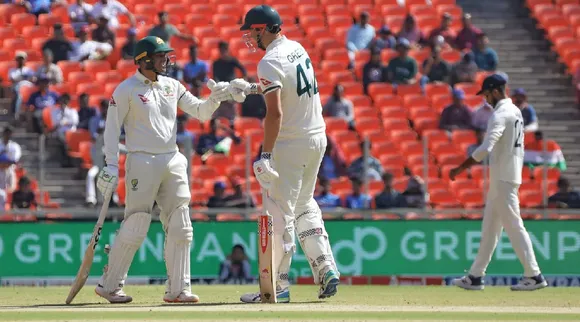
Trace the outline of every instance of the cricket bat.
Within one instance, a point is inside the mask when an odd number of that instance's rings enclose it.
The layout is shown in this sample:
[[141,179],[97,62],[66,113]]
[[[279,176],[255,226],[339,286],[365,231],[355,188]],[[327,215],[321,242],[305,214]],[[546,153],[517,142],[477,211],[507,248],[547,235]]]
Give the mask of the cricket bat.
[[259,285],[262,303],[277,303],[276,294],[276,270],[274,266],[273,249],[272,245],[273,241],[273,217],[268,212],[265,206],[267,198],[269,198],[266,190],[262,190],[262,213],[259,217],[258,227],[259,245],[258,255],[259,269]]
[[75,297],[84,286],[90,274],[90,270],[93,262],[95,250],[101,235],[102,227],[107,214],[109,205],[113,192],[110,192],[104,199],[96,225],[95,225],[91,239],[85,251],[84,257],[74,281],[69,292],[69,294],[66,300],[66,304],[70,304]]

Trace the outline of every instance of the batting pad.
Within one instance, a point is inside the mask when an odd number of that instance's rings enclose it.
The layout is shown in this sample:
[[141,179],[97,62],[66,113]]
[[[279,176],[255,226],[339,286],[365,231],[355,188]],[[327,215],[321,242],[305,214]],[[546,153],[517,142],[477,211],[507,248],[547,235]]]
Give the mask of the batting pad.
[[168,276],[167,285],[167,293],[171,296],[177,297],[183,291],[191,292],[190,267],[190,248],[193,237],[193,230],[189,215],[189,210],[187,206],[181,206],[172,213],[168,221],[166,230],[165,253],[166,268]]
[[146,236],[151,222],[151,214],[140,212],[128,216],[123,222],[118,234],[114,241],[109,254],[109,263],[106,267],[102,282],[102,286],[106,291],[111,292],[118,288],[122,288],[132,261],[137,250],[138,250]]

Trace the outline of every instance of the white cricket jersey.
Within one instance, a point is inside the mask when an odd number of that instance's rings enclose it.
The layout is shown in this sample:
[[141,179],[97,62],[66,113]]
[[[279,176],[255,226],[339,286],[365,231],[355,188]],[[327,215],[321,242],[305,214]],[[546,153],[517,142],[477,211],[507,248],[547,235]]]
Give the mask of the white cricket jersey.
[[124,126],[125,134],[125,143],[127,152],[142,152],[154,154],[170,153],[178,150],[176,142],[176,118],[178,105],[185,112],[202,121],[210,119],[213,112],[219,107],[219,103],[212,100],[201,100],[192,95],[180,82],[172,78],[158,75],[157,81],[151,81],[138,71],[135,74],[118,85],[115,90],[109,104],[104,134],[104,146],[106,162],[109,165],[118,165],[119,139],[122,125]]
[[263,95],[277,88],[281,88],[281,101],[283,115],[278,139],[306,138],[319,133],[324,133],[326,128],[322,113],[322,106],[315,76],[314,67],[308,54],[300,43],[288,39],[284,35],[268,45],[265,55],[258,64],[258,76]]
[[486,135],[482,144],[473,152],[472,157],[478,162],[484,159],[491,152],[490,163],[490,181],[503,181],[517,184],[521,184],[522,180],[522,171],[524,155],[524,129],[523,118],[520,109],[512,103],[511,99],[507,98],[498,102],[493,113],[488,122]]

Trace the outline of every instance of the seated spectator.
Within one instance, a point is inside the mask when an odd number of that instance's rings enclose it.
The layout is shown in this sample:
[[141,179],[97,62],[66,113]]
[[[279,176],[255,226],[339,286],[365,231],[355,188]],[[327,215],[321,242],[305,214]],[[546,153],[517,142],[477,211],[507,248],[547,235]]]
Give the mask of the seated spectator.
[[354,64],[355,55],[358,51],[369,48],[369,46],[375,37],[375,28],[369,24],[370,16],[368,12],[362,12],[359,18],[359,22],[352,25],[347,34],[346,46],[351,64]]
[[[82,93],[79,97],[79,108],[78,115],[79,119],[78,128],[83,129],[89,130],[91,119],[97,115],[97,108],[89,106],[89,95],[86,93]],[[108,109],[109,100],[103,99],[100,103],[100,110],[102,111],[105,104]]]
[[219,181],[214,183],[213,192],[214,190],[214,195],[209,198],[207,205],[208,208],[224,208],[225,206],[225,190],[226,186],[224,182]]
[[[259,94],[248,94],[246,99],[241,105],[241,117],[252,117],[260,119],[264,119],[266,112],[266,106],[264,96]],[[248,82],[252,83],[256,83],[258,81],[255,77],[251,76],[252,77],[248,77]]]
[[534,139],[530,142],[525,144],[524,165],[532,168],[538,166],[543,166],[545,165],[550,168],[556,168],[564,172],[567,168],[567,164],[561,149],[559,145],[553,140],[548,140],[544,141],[543,132],[538,131],[534,133]]
[[69,106],[70,100],[70,95],[64,92],[59,98],[57,102],[57,107],[52,109],[52,119],[55,130],[60,140],[64,143],[65,141],[65,135],[67,131],[75,131],[79,122],[79,117],[77,111]]
[[413,175],[408,168],[405,168],[405,174],[410,177],[406,188],[402,195],[404,196],[406,206],[412,208],[423,208],[427,205],[428,195],[426,192],[424,182],[422,178],[418,176]]
[[401,193],[394,189],[392,185],[393,181],[393,175],[388,172],[383,174],[382,178],[384,185],[383,191],[375,196],[375,201],[376,209],[402,208],[406,206],[405,199]]
[[42,47],[42,51],[49,50],[53,53],[53,63],[57,63],[60,61],[64,61],[68,60],[71,53],[72,53],[73,49],[71,42],[65,36],[63,28],[61,24],[55,24],[53,27],[53,37],[49,39],[44,43]]
[[49,83],[52,85],[59,84],[63,82],[63,75],[62,71],[59,66],[53,63],[53,53],[48,49],[43,52],[43,63],[36,72],[36,77],[40,77],[42,76],[49,79]]
[[219,54],[219,58],[213,62],[212,71],[213,69],[213,79],[217,82],[223,81],[228,82],[236,78],[236,69],[240,70],[243,78],[245,78],[247,73],[245,67],[240,63],[238,59],[231,55],[229,51],[229,47],[228,42],[222,41],[218,43]]
[[68,12],[71,23],[76,32],[83,26],[90,24],[91,17],[91,13],[93,9],[92,5],[87,3],[83,0],[76,0],[76,2],[68,6]]
[[368,94],[368,85],[375,82],[388,82],[388,72],[386,66],[382,63],[381,58],[381,53],[379,49],[373,48],[371,52],[370,60],[364,65],[362,74],[363,78],[363,86],[365,94]]
[[379,52],[385,49],[394,49],[396,45],[396,39],[392,32],[387,25],[383,25],[378,32],[378,37],[374,38],[369,45],[369,48],[379,50]]
[[473,52],[464,52],[461,60],[452,67],[451,78],[451,84],[453,87],[456,83],[465,82],[474,83],[476,75],[478,71],[478,67],[474,60]]
[[412,15],[408,14],[405,19],[401,28],[401,29],[397,35],[397,39],[407,39],[412,47],[416,48],[417,47],[424,42],[423,35],[418,27],[414,18]]
[[16,142],[12,140],[13,129],[9,126],[4,128],[2,133],[2,137],[0,141],[0,155],[9,160],[15,164],[18,164],[22,155],[22,150],[20,145]]
[[119,27],[119,22],[118,17],[121,13],[127,16],[130,22],[131,27],[136,27],[136,22],[135,18],[131,12],[119,1],[115,0],[98,0],[93,6],[91,14],[92,18],[96,20],[99,17],[104,14],[109,17],[108,25],[110,29],[115,30]]
[[537,116],[535,110],[532,105],[528,103],[526,93],[523,88],[518,88],[514,90],[512,97],[514,104],[519,108],[520,108],[524,123],[524,132],[536,132],[538,129],[538,121]]
[[477,42],[477,37],[483,32],[478,28],[472,25],[471,14],[465,13],[462,18],[462,23],[463,27],[456,37],[455,44],[457,49],[460,50],[468,49],[470,50],[474,48]]
[[[471,157],[471,156],[474,152],[483,142],[485,135],[486,131],[484,130],[477,130],[475,131],[476,135],[476,143],[469,146],[467,150],[467,157]],[[489,154],[478,164],[482,164],[487,165],[489,164]]]
[[251,267],[248,258],[242,245],[240,244],[235,244],[232,249],[232,253],[220,264],[219,281],[221,283],[227,283],[244,284],[252,282],[253,278],[251,275]]
[[101,43],[106,43],[110,44],[114,49],[116,37],[115,34],[108,26],[109,18],[106,13],[102,13],[100,17],[98,17],[97,22],[97,27],[92,30],[91,36],[92,40]]
[[31,94],[27,103],[28,108],[27,119],[29,124],[32,128],[33,132],[38,133],[43,133],[42,112],[44,108],[50,107],[56,104],[58,99],[58,93],[49,90],[49,80],[45,77],[41,77],[37,79],[37,83],[38,91]]
[[169,23],[169,17],[167,12],[159,12],[158,15],[159,24],[153,27],[149,32],[149,36],[155,36],[161,38],[170,47],[170,41],[173,36],[186,40],[197,42],[197,40],[194,36],[181,33],[175,26]]
[[[83,118],[88,118],[88,129],[90,133],[93,140],[95,140],[104,130],[109,104],[109,100],[104,99],[100,101],[100,113],[96,113],[96,111],[94,108],[88,107],[88,101],[80,106],[83,106],[79,112],[79,119],[81,119],[80,114],[83,113]],[[82,100],[88,99],[88,94],[81,94]],[[79,129],[80,127],[81,122],[79,122]]]
[[314,198],[322,210],[327,209],[335,208],[337,207],[341,207],[341,201],[339,196],[334,194],[330,192],[330,183],[328,179],[324,178],[319,178],[319,184],[321,188],[320,194],[314,196]]
[[499,62],[497,54],[492,48],[488,47],[489,40],[487,36],[483,32],[477,36],[477,40],[476,45],[473,49],[474,58],[475,62],[480,70],[489,71],[495,71],[497,68]]
[[417,63],[414,58],[409,56],[410,44],[408,40],[401,38],[398,43],[396,47],[398,52],[398,56],[392,59],[389,63],[387,68],[390,81],[395,84],[413,84],[415,81],[415,77],[417,73]]
[[188,142],[193,146],[195,139],[195,134],[186,129],[185,126],[187,119],[186,117],[177,117],[177,122],[176,139],[179,144],[184,144]]
[[132,60],[134,57],[134,48],[137,42],[136,36],[138,31],[134,28],[130,28],[127,32],[127,40],[126,42],[121,49],[121,53],[122,59],[127,60]]
[[2,154],[0,157],[0,208],[4,209],[6,205],[7,199],[10,193],[12,193],[16,188],[16,183],[17,177],[15,172],[14,167],[15,162],[6,155]]
[[[199,138],[197,143],[196,152],[200,155],[202,155],[209,151],[215,149],[213,148],[226,137],[218,134],[218,129],[228,132],[229,135],[234,141],[237,145],[241,141],[230,128],[218,125],[218,119],[214,118],[210,122],[210,132],[202,134]],[[219,152],[220,151],[214,151]]]
[[352,187],[352,194],[348,195],[345,199],[345,207],[351,209],[370,209],[371,205],[371,198],[368,194],[362,193],[362,181],[356,177],[351,179]]
[[36,197],[34,193],[31,188],[31,183],[29,177],[24,176],[19,179],[18,184],[18,189],[14,191],[12,195],[11,208],[16,209],[23,209],[36,208],[37,206]]
[[41,14],[45,14],[50,13],[51,7],[54,0],[19,0],[17,1],[13,1],[13,3],[17,4],[25,8],[27,12],[33,14],[38,17]]
[[103,59],[107,57],[112,52],[113,48],[109,43],[98,42],[93,40],[88,40],[88,36],[89,28],[85,26],[79,29],[78,36],[78,40],[72,43],[73,50],[70,56],[70,60],[73,61],[96,60]]
[[334,179],[343,176],[347,176],[347,167],[344,155],[333,139],[327,135],[327,144],[325,152],[318,172],[320,176],[326,179]]
[[548,202],[550,206],[554,206],[558,208],[572,208],[576,209],[580,208],[580,193],[572,188],[570,183],[568,179],[564,177],[560,177],[557,183],[558,188],[558,192],[553,195],[549,197]]
[[425,81],[435,83],[448,83],[450,76],[451,72],[451,68],[449,64],[441,57],[441,48],[438,46],[433,46],[431,54],[423,63],[423,70],[422,74],[426,77]]
[[445,108],[442,112],[440,120],[439,128],[444,130],[451,131],[458,129],[472,129],[472,115],[469,107],[464,104],[465,95],[463,91],[459,89],[455,89],[452,93],[453,99],[453,103]]
[[236,177],[232,179],[232,184],[234,191],[234,193],[225,197],[224,199],[225,207],[244,208],[251,208],[256,206],[253,200],[252,196],[246,194],[243,189],[242,182],[239,178]]
[[455,45],[455,40],[457,36],[455,32],[451,29],[452,17],[449,13],[444,13],[441,18],[441,23],[440,27],[438,27],[432,30],[429,36],[429,43],[434,46],[435,42],[435,38],[439,36],[443,36],[445,43],[452,47]]
[[[361,142],[361,151],[363,151],[363,155],[352,162],[347,171],[350,178],[357,178],[361,181],[365,179],[372,180],[381,180],[382,175],[384,174],[384,170],[379,160],[374,157],[370,154],[371,149],[371,145],[369,141],[369,154],[365,158],[364,151],[364,142]],[[367,167],[367,172],[365,178],[364,169],[364,165],[366,161]]]
[[484,102],[481,107],[477,108],[473,113],[472,118],[472,127],[476,130],[480,130],[484,132],[487,130],[488,121],[491,116],[494,112],[493,107],[485,101]]
[[26,52],[22,51],[17,51],[15,55],[16,67],[11,68],[8,72],[8,76],[12,84],[12,91],[13,99],[11,103],[12,105],[12,111],[15,119],[19,119],[20,115],[20,110],[22,103],[22,99],[20,95],[20,88],[23,86],[34,86],[33,82],[35,81],[35,75],[34,71],[25,65],[27,58]]
[[189,48],[190,61],[184,66],[183,71],[183,81],[189,84],[194,87],[201,89],[208,79],[209,66],[207,62],[202,60],[198,59],[198,47],[195,45],[191,45]]
[[344,119],[351,127],[354,126],[354,109],[353,104],[351,101],[344,97],[344,87],[338,83],[334,88],[332,95],[325,104],[323,108],[323,115],[326,117],[336,117]]

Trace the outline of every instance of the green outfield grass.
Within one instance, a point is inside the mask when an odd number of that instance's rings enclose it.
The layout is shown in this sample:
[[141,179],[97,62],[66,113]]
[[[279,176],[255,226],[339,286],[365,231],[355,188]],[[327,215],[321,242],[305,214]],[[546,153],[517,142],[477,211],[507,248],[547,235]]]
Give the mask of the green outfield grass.
[[[293,286],[291,290],[292,304],[263,305],[259,304],[241,304],[238,299],[242,293],[256,290],[256,286],[193,286],[193,291],[201,297],[200,303],[193,305],[167,305],[162,302],[164,286],[126,286],[126,292],[134,297],[134,302],[126,305],[110,305],[94,294],[93,287],[89,285],[82,290],[70,306],[63,305],[69,287],[12,287],[0,288],[0,321],[104,321],[140,320],[145,321],[177,320],[278,321],[314,321],[318,320],[333,321],[423,320],[464,321],[476,320],[511,321],[580,321],[580,288],[549,288],[534,292],[512,292],[506,287],[489,287],[483,292],[466,291],[449,287],[391,286],[340,286],[338,295],[326,301],[317,300],[317,288],[313,286]],[[560,313],[549,313],[550,309]]]

